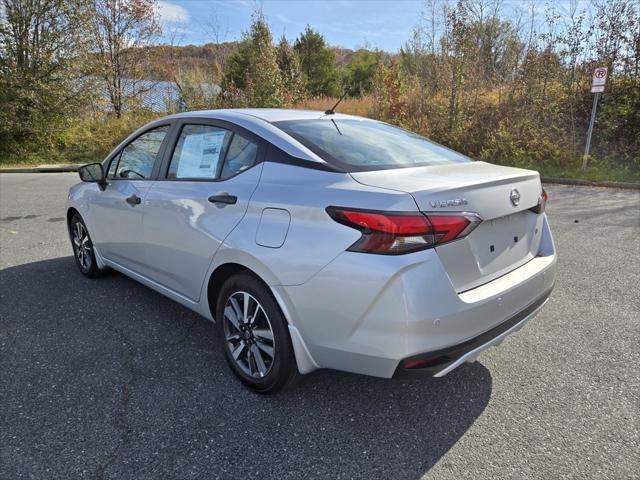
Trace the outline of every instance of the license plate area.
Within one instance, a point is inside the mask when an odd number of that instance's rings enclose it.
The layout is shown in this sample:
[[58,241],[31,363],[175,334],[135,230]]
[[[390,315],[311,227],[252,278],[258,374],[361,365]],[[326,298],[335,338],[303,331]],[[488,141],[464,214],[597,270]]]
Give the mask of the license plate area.
[[506,216],[484,221],[469,235],[463,239],[436,247],[436,251],[454,288],[460,293],[486,283],[515,269],[524,264],[536,256],[540,245],[542,222],[542,217],[526,210]]
[[471,247],[481,270],[495,271],[509,266],[528,256],[531,252],[532,242],[532,235],[535,231],[536,225],[536,215],[528,211],[524,211],[483,222],[469,238]]

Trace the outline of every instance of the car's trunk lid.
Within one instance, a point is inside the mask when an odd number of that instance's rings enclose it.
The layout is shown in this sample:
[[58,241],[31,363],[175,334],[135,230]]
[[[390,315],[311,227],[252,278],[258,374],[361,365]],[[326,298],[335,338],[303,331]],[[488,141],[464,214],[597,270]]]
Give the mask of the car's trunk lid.
[[462,292],[488,282],[522,265],[537,255],[540,243],[542,222],[541,216],[529,210],[537,205],[541,192],[539,174],[535,171],[499,166],[482,162],[471,162],[457,164],[351,173],[354,179],[363,184],[407,192],[413,196],[420,210],[424,212],[471,212],[479,214],[483,222],[465,238],[435,248],[456,290]]

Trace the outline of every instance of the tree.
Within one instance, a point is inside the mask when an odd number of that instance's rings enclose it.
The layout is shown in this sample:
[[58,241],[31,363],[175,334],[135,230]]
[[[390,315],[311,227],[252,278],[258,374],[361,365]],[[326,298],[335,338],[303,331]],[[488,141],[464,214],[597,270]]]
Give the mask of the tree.
[[78,74],[79,62],[85,47],[82,32],[84,24],[83,4],[79,1],[61,0],[3,0],[0,4],[0,157],[15,156],[21,146],[28,145],[32,149],[41,147],[46,148],[65,120],[82,102],[82,85],[75,80]]
[[381,59],[376,66],[373,82],[374,107],[376,116],[381,119],[399,125],[404,125],[407,115],[407,104],[405,98],[405,87],[400,68],[398,62],[394,60],[387,66]]
[[306,29],[295,42],[294,47],[299,56],[309,93],[314,96],[336,96],[340,94],[338,80],[338,76],[336,70],[336,58],[334,53],[326,44],[324,37],[307,25]]
[[299,59],[297,53],[291,47],[283,34],[277,47],[277,61],[284,84],[284,91],[285,103],[289,104],[301,102],[304,98],[305,90],[304,78],[302,73]]
[[250,106],[257,107],[278,107],[283,105],[283,84],[277,61],[276,49],[273,44],[271,32],[265,19],[261,12],[256,12],[253,16],[252,24],[246,41],[249,46],[249,61],[246,72],[246,96]]
[[252,23],[249,31],[243,35],[243,39],[237,51],[232,54],[226,63],[223,86],[224,93],[233,92],[233,95],[222,95],[230,98],[236,98],[252,107],[275,107],[282,106],[285,101],[285,88],[278,62],[278,51],[273,45],[271,32],[264,16],[260,11],[255,11],[252,17]]
[[445,64],[450,70],[449,93],[448,129],[450,134],[454,128],[458,126],[458,116],[460,109],[461,98],[464,92],[464,81],[473,77],[466,72],[469,65],[467,53],[472,46],[472,40],[468,9],[466,2],[459,0],[454,7],[446,7],[446,14],[445,31],[441,41],[443,50]]
[[245,38],[240,44],[237,50],[229,56],[224,68],[223,85],[224,91],[233,88],[244,89],[246,85],[246,73],[250,62],[251,50],[250,42]]
[[202,110],[216,108],[219,91],[219,87],[210,83],[211,78],[196,68],[183,71],[179,71],[173,78],[179,93],[178,101],[173,104],[167,101],[167,111],[181,111]]
[[436,13],[432,0],[429,18],[426,14],[422,17],[431,19],[428,25],[419,25],[414,28],[410,38],[400,50],[400,60],[402,70],[406,77],[408,86],[408,102],[410,106],[408,110],[418,131],[425,131],[429,120],[433,117],[433,98],[440,87],[441,77],[439,70],[440,56],[436,55],[435,42],[435,25]]
[[349,64],[345,70],[343,82],[349,93],[349,95],[359,97],[371,93],[373,86],[373,81],[380,54],[366,49],[359,49],[353,55]]
[[594,152],[608,155],[618,165],[632,165],[640,171],[640,5],[635,0],[599,0],[593,4],[596,8],[595,41],[595,56],[588,65],[585,73],[588,79],[591,75],[594,67],[604,65],[609,68],[609,76],[605,93],[603,94],[598,114],[598,133],[594,139]]
[[156,0],[92,0],[92,6],[90,10],[90,31],[94,51],[92,57],[92,71],[104,81],[112,109],[116,116],[120,117],[129,100],[138,96],[150,87],[142,81],[145,75],[143,67],[151,51],[143,47],[149,44],[161,33]]

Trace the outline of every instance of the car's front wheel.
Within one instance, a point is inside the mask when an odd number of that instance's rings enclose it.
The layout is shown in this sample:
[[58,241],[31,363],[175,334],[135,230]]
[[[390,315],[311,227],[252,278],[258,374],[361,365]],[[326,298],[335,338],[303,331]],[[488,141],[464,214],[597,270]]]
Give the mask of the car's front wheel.
[[76,263],[81,273],[90,278],[94,278],[100,275],[101,271],[96,262],[92,241],[89,235],[88,230],[80,215],[75,213],[70,221],[69,228],[73,250]]
[[273,296],[266,285],[250,273],[243,272],[232,276],[223,285],[217,300],[216,320],[226,359],[233,371],[243,383],[260,393],[274,393],[289,385],[297,374],[297,367],[286,320]]

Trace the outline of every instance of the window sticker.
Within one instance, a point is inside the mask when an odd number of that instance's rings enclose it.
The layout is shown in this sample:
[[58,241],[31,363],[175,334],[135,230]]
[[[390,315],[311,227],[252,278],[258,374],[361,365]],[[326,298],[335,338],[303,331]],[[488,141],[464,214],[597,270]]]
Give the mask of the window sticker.
[[177,172],[177,178],[214,178],[222,148],[226,131],[221,130],[197,134],[190,134],[185,137],[180,154]]

